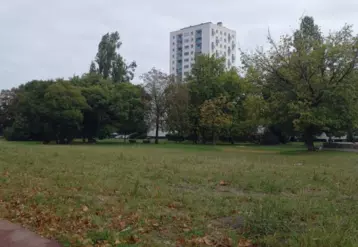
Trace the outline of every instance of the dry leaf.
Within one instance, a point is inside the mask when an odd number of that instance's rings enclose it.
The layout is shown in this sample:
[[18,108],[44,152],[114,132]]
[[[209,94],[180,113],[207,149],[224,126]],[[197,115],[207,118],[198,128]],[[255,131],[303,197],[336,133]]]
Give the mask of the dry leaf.
[[238,247],[253,247],[252,241],[250,240],[244,239],[240,239],[239,244],[238,242]]
[[209,246],[213,246],[214,244],[212,240],[210,240],[208,236],[205,236],[204,238],[203,236],[203,240],[205,244]]
[[225,186],[229,185],[229,183],[225,181],[221,180],[219,184],[221,185],[219,186]]
[[88,207],[84,205],[82,208],[83,211],[86,212],[88,211]]

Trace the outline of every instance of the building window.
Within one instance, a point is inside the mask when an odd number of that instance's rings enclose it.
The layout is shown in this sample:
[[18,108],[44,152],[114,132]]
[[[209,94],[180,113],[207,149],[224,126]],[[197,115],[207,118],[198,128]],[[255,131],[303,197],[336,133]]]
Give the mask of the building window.
[[222,31],[220,31],[221,36],[222,35]]
[[189,49],[189,45],[187,45],[183,48],[185,49]]
[[226,36],[226,32],[224,32],[224,36]]
[[192,30],[191,35],[193,35],[193,31]]
[[185,56],[189,55],[189,52],[185,52],[184,55]]
[[184,69],[190,68],[189,67],[189,65],[184,65]]
[[175,49],[175,48],[172,49],[174,53]]
[[216,33],[218,33],[218,30],[216,30]]
[[216,35],[215,34],[215,30],[213,28],[212,30],[212,36]]
[[224,42],[226,42],[226,39],[224,39]]
[[175,45],[175,42],[173,42],[173,45]]
[[189,39],[185,39],[184,42],[184,43],[188,43],[189,41]]
[[172,55],[173,58],[175,58],[175,55]]
[[194,54],[193,50],[192,52],[191,50],[191,54]]
[[189,33],[184,33],[184,37],[190,36],[189,35]]
[[220,48],[222,48],[222,44],[220,44]]
[[195,45],[191,44],[191,48],[195,47],[193,46]]
[[175,61],[172,61],[172,64],[175,64]]
[[188,62],[189,60],[187,57],[185,60],[184,58],[184,62]]
[[191,61],[194,61],[194,58],[192,56]]

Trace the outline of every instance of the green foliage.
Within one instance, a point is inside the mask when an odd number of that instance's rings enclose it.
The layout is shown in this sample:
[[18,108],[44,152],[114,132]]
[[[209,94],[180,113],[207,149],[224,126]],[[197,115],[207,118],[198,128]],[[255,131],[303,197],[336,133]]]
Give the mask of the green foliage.
[[114,132],[140,131],[146,133],[145,112],[145,101],[142,96],[144,90],[139,86],[126,83],[117,84],[110,80],[103,79],[99,74],[90,73],[81,77],[74,77],[67,81],[62,80],[50,81],[34,81],[27,83],[12,91],[5,91],[1,92],[0,122],[6,139],[15,141],[22,140],[38,140],[47,143],[53,141],[57,143],[69,143],[77,136],[94,143],[95,138],[105,138]]
[[150,71],[142,75],[142,78],[144,82],[144,87],[148,95],[150,100],[149,100],[147,116],[148,125],[155,128],[155,143],[158,144],[158,138],[159,140],[158,134],[160,129],[164,129],[165,125],[164,119],[166,111],[166,90],[170,82],[173,78],[170,77],[166,74],[154,68],[153,67]]
[[102,36],[102,38],[98,46],[98,51],[95,60],[97,64],[98,70],[92,61],[90,68],[90,73],[97,72],[105,79],[111,78],[115,82],[128,82],[133,79],[135,69],[137,66],[135,62],[131,62],[131,63],[127,65],[124,59],[118,52],[118,51],[122,44],[118,31],[113,33],[108,33]]
[[357,74],[355,70],[358,64],[358,47],[357,38],[353,35],[351,26],[344,26],[340,31],[331,33],[324,37],[311,17],[304,17],[301,22],[300,29],[290,35],[283,36],[277,44],[269,35],[270,50],[266,51],[258,49],[253,55],[242,54],[243,62],[248,70],[254,71],[251,81],[261,87],[263,96],[267,104],[267,116],[271,123],[277,123],[292,122],[295,130],[303,133],[309,149],[313,151],[313,136],[323,131],[330,132],[341,130],[347,130],[349,126],[356,126],[358,113],[357,109],[358,93]]

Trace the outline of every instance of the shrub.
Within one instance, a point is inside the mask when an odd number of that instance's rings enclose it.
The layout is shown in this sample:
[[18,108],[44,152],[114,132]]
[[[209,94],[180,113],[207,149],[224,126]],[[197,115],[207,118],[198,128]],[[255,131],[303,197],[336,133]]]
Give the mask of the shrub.
[[149,139],[145,139],[147,140],[143,140],[142,143],[145,144],[150,144],[151,142],[151,140]]
[[131,139],[130,138],[129,143],[135,143],[138,142],[134,139]]
[[167,134],[166,137],[168,140],[168,141],[183,142],[185,139],[183,136],[174,134]]

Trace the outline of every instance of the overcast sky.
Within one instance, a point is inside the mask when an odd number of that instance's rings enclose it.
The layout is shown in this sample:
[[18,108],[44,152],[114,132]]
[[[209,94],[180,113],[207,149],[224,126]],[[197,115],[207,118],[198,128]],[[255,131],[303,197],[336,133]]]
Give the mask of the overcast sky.
[[239,45],[244,51],[266,43],[268,27],[275,38],[283,34],[291,31],[298,26],[300,17],[304,15],[313,16],[324,32],[331,30],[336,30],[346,23],[355,25],[355,31],[358,26],[358,0],[252,0],[248,1],[238,0],[182,0],[178,1],[166,0],[65,0],[58,1],[46,0],[0,0],[0,89],[10,88],[34,79],[43,79],[63,77],[67,78],[75,74],[80,75],[88,70],[91,61],[95,56],[98,43],[102,35],[108,32],[119,31],[123,45],[119,51],[128,62],[134,60],[138,63],[136,82],[139,75],[154,67],[168,71],[169,57],[169,32],[188,26],[210,21],[215,22],[222,21],[224,26],[236,30]]

